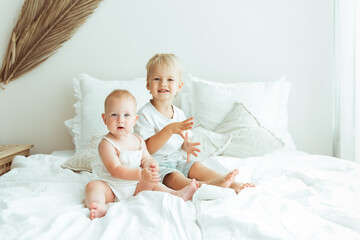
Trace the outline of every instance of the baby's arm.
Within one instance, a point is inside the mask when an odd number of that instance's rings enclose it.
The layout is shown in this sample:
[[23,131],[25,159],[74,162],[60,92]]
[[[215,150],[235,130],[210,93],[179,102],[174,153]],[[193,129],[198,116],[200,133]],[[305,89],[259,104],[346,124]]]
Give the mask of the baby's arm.
[[157,172],[159,171],[159,167],[157,162],[156,162],[154,158],[152,158],[146,147],[146,145],[143,141],[142,143],[143,155],[142,154],[141,167],[144,168],[149,168],[147,167],[154,168]]
[[160,175],[158,175],[159,169],[159,167],[157,163],[151,156],[146,147],[146,146],[145,142],[142,142],[143,155],[142,156],[141,162],[141,166],[143,169],[142,176],[142,180],[145,181],[155,182],[159,182],[161,179]]
[[181,122],[176,122],[169,124],[157,133],[151,137],[146,140],[146,142],[147,148],[150,154],[152,154],[159,150],[169,139],[173,134],[178,134],[183,138],[185,139],[185,136],[183,134],[184,131],[191,129],[194,123],[193,121],[193,117],[190,118],[185,120]]
[[142,169],[138,168],[130,168],[122,166],[118,160],[118,157],[115,149],[108,141],[104,140],[102,140],[99,145],[99,153],[102,160],[106,168],[113,177],[118,178],[125,180],[135,180],[133,181],[141,180],[142,176]]

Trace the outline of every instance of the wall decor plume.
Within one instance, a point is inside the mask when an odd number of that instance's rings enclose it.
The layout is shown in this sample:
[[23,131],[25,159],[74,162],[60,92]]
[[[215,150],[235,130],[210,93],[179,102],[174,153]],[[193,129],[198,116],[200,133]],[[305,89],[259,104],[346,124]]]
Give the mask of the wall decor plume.
[[25,0],[16,24],[12,32],[4,58],[0,73],[0,87],[2,88],[11,81],[14,80],[37,66],[48,59],[51,56],[63,45],[86,20],[94,11],[102,0]]

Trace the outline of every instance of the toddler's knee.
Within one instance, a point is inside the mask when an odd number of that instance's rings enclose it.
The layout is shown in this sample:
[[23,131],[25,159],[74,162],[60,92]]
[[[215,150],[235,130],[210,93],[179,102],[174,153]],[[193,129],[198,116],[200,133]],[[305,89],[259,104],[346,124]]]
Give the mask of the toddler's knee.
[[202,169],[204,166],[201,162],[197,161],[196,162],[195,161],[191,167],[190,166],[190,171],[194,169]]
[[184,177],[184,174],[180,172],[176,171],[173,172],[168,174],[164,177],[164,182],[168,182],[170,179],[170,181]]

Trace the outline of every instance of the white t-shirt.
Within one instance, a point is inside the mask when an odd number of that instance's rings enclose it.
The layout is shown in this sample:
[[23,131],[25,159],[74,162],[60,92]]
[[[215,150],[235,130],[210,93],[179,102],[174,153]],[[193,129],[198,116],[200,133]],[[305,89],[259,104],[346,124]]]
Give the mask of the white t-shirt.
[[[157,110],[150,102],[147,102],[138,112],[139,117],[134,129],[134,133],[137,134],[145,140],[149,138],[154,135],[162,129],[167,125],[174,122],[180,122],[186,120],[184,113],[180,109],[173,105],[172,106],[174,113],[172,119],[168,119],[159,112]],[[159,165],[173,165],[177,162],[182,160],[182,152],[181,147],[184,141],[182,137],[177,134],[173,134],[165,144],[156,152],[151,155],[157,161]],[[191,137],[191,131],[188,136]]]

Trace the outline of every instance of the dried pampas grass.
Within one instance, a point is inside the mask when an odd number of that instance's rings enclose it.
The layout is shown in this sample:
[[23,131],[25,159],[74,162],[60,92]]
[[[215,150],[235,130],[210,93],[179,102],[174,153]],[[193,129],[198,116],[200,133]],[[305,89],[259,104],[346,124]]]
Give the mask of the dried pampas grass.
[[85,21],[89,15],[91,15],[98,6],[101,0],[25,0],[23,5],[16,25],[13,30],[3,62],[0,73],[0,84],[5,85],[29,71],[46,60],[58,50],[73,34]]

